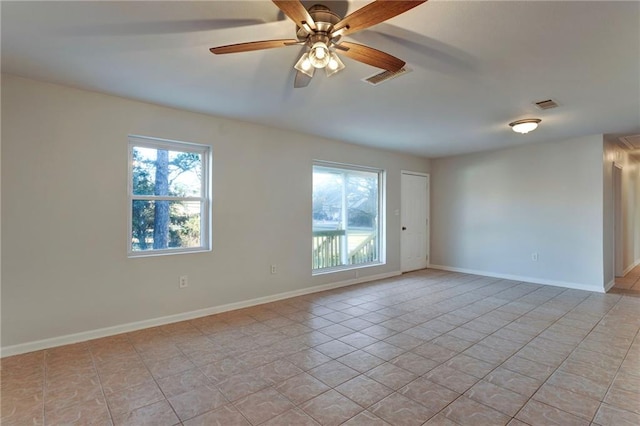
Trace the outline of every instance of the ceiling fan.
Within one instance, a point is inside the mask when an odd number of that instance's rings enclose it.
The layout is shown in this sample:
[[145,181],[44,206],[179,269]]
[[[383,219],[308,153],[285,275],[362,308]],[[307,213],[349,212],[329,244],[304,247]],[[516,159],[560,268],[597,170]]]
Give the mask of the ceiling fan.
[[427,0],[404,1],[398,0],[377,0],[359,9],[343,18],[324,5],[316,4],[307,10],[299,0],[273,0],[276,6],[296,24],[296,39],[282,39],[257,41],[214,47],[209,50],[215,54],[222,54],[243,52],[298,45],[304,46],[302,55],[294,67],[297,71],[293,87],[306,87],[317,69],[325,69],[326,75],[330,76],[342,70],[345,66],[338,56],[336,52],[355,60],[379,68],[393,72],[399,71],[406,64],[402,60],[382,51],[357,43],[343,41],[342,37],[365,29],[401,14],[427,1]]

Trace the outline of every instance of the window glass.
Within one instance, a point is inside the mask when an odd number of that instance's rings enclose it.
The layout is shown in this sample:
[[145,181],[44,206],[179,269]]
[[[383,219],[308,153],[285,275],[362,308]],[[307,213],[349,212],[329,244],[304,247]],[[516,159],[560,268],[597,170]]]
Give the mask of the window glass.
[[209,214],[208,177],[209,147],[206,146],[135,137],[130,137],[130,195],[131,207],[129,219],[130,238],[129,255],[167,254],[189,251],[201,251],[209,248]]
[[381,233],[380,229],[381,191],[382,171],[356,168],[352,166],[343,166],[324,163],[316,163],[313,168],[313,193],[312,200],[313,228],[312,269],[316,271],[376,263],[380,262]]

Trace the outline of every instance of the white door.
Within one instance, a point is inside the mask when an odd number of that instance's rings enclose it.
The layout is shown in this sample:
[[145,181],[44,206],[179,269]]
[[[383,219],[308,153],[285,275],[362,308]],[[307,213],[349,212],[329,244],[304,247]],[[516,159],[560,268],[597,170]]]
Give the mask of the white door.
[[407,172],[403,171],[401,181],[401,271],[406,272],[426,268],[428,264],[429,232],[429,176],[425,174]]

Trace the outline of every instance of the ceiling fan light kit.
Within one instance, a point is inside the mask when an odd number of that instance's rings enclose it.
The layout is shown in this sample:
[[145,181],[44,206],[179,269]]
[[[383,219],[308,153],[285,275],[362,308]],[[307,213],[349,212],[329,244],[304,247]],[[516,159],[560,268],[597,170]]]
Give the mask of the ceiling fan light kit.
[[295,69],[301,72],[310,77],[313,77],[316,68],[312,66],[309,55],[306,51],[300,58],[294,66]]
[[[361,44],[350,42],[342,42],[342,37],[365,29],[401,14],[427,1],[428,0],[377,0],[342,18],[324,5],[316,4],[307,10],[299,0],[272,0],[275,5],[296,24],[296,39],[268,40],[236,44],[211,48],[210,51],[215,54],[224,54],[259,50],[296,45],[305,45],[308,49],[301,56],[294,66],[297,71],[294,87],[305,87],[317,69],[324,69],[328,77],[346,68],[334,50],[339,50],[347,57],[390,72],[396,72],[402,69],[405,62],[389,54]],[[303,74],[308,77],[299,78]]]
[[525,134],[536,129],[541,121],[541,119],[533,118],[528,119],[524,119],[515,121],[509,124],[513,131],[518,133]]
[[322,42],[315,42],[311,48],[308,55],[312,66],[316,68],[325,68],[328,64],[330,59],[327,45]]
[[333,52],[330,55],[330,59],[325,69],[326,76],[329,77],[342,70],[346,67],[345,66],[338,56],[338,55]]

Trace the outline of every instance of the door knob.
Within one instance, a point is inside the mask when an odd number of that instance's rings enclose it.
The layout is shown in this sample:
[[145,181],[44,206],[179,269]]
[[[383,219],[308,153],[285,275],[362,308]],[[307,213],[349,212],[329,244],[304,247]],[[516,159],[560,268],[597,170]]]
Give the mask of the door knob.
[[406,230],[406,227],[403,226],[402,229],[403,231]]

